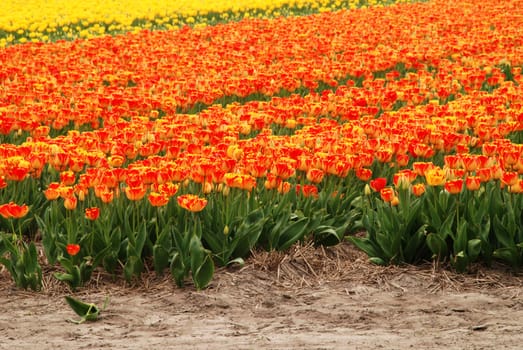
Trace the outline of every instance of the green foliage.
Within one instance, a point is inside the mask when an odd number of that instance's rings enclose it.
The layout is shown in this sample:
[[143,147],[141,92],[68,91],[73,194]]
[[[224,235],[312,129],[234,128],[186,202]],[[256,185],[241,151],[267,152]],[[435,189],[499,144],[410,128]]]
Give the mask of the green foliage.
[[1,233],[0,236],[0,263],[4,265],[10,274],[17,287],[26,289],[30,288],[35,291],[40,290],[42,285],[42,271],[38,260],[38,256],[34,242],[27,243],[19,239],[16,235]]
[[80,320],[68,320],[74,323],[80,324],[86,321],[94,321],[98,320],[101,311],[106,308],[108,301],[108,297],[106,300],[101,310],[95,303],[86,303],[82,301],[71,296],[64,296],[67,303],[76,314],[81,317]]
[[411,198],[408,188],[400,188],[398,192],[399,202],[398,207],[383,201],[374,193],[363,200],[363,215],[362,222],[367,231],[366,237],[348,236],[348,240],[367,253],[373,262],[380,264],[414,263],[427,257],[427,249],[425,249],[425,241],[427,225],[421,221],[422,200],[418,198]]
[[425,259],[448,260],[457,271],[464,272],[469,268],[470,264],[480,261],[489,265],[493,259],[503,260],[514,268],[521,268],[523,261],[523,202],[519,194],[509,193],[494,182],[488,182],[476,191],[463,190],[460,194],[451,194],[439,187],[428,187],[425,194],[418,198],[412,196],[408,190],[398,190],[399,203],[397,207],[384,202],[372,195],[358,201],[363,211],[361,226],[368,231],[365,237],[349,236],[348,240],[367,253],[372,261],[379,264],[390,264],[411,263]]

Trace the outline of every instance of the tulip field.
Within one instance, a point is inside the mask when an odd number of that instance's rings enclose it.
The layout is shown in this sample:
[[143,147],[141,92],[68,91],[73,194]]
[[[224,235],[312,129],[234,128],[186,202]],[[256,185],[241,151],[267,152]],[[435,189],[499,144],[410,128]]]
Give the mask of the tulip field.
[[286,250],[299,241],[331,246],[347,240],[366,253],[375,264],[395,264],[440,261],[464,273],[473,264],[502,263],[515,270],[523,267],[523,0],[404,1],[318,0],[180,1],[168,8],[161,0],[131,1],[123,7],[120,0],[71,2],[34,0],[22,2],[7,0],[0,5],[0,219],[0,265],[18,287],[39,290],[42,286],[42,265],[51,265],[54,276],[74,290],[88,282],[96,269],[132,280],[148,270],[170,275],[179,287],[191,280],[198,290],[210,284],[216,267],[243,263],[253,249]]

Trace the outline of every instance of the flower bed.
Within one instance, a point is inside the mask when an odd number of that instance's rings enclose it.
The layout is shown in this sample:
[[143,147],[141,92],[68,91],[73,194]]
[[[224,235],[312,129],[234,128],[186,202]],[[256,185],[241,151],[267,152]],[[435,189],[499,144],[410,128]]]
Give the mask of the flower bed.
[[523,262],[523,183],[521,39],[518,33],[522,20],[519,1],[492,3],[432,1],[313,14],[308,16],[245,20],[224,24],[167,31],[140,30],[135,33],[52,43],[29,43],[3,48],[0,72],[0,171],[1,177],[0,260],[20,287],[39,289],[41,277],[34,240],[40,236],[48,263],[61,265],[56,277],[75,288],[86,282],[96,267],[134,279],[149,265],[160,274],[168,269],[179,286],[191,276],[197,288],[204,288],[212,278],[214,266],[241,263],[253,247],[284,250],[302,240],[329,245],[347,239],[366,252],[374,262],[382,264],[448,259],[456,269],[465,271],[471,262],[501,260],[519,269]]

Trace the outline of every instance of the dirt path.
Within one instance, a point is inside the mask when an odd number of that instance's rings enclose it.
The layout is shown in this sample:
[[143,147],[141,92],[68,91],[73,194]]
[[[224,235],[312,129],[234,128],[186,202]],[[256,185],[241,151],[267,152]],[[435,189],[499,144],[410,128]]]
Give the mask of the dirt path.
[[[65,320],[76,317],[62,299],[68,291],[53,286],[41,293],[24,292],[12,289],[8,276],[0,274],[0,349],[226,349],[424,349],[521,349],[523,345],[523,288],[521,277],[499,272],[480,274],[474,276],[452,275],[447,271],[435,272],[429,268],[381,268],[369,265],[348,247],[339,247],[326,251],[306,247],[297,253],[257,256],[242,269],[218,271],[212,285],[205,291],[195,291],[191,285],[181,290],[166,278],[162,280],[152,277],[137,288],[124,288],[120,283],[92,285],[75,295],[79,298],[102,305],[106,297],[111,298],[99,321],[76,325]],[[328,255],[328,259],[318,259],[321,254]]]

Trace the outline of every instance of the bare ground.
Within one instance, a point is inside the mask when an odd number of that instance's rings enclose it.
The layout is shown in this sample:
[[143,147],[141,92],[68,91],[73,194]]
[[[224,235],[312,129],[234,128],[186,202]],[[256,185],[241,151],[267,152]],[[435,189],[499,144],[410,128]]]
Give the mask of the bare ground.
[[436,266],[377,267],[366,262],[365,256],[348,245],[343,244],[330,248],[315,248],[311,246],[297,246],[287,253],[255,252],[243,268],[218,269],[210,288],[197,292],[192,285],[178,289],[168,277],[160,278],[148,273],[132,287],[120,280],[114,281],[102,274],[96,275],[88,286],[74,294],[79,299],[101,305],[108,296],[110,302],[98,321],[77,325],[66,320],[76,317],[62,297],[71,293],[51,277],[45,277],[44,291],[37,293],[15,289],[8,275],[0,272],[0,349],[226,349],[407,349],[523,349],[523,276],[500,267],[487,269],[479,266],[472,274],[458,274]]

